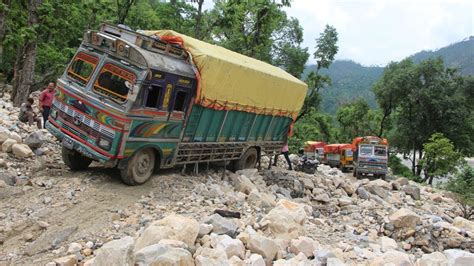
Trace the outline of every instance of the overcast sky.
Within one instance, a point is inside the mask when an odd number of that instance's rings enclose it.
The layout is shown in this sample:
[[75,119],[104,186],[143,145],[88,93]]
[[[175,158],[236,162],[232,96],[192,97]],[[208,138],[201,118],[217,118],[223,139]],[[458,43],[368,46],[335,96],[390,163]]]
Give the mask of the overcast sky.
[[[294,0],[290,8],[286,8],[287,14],[297,18],[304,29],[304,46],[310,48],[310,53],[314,52],[315,41],[326,24],[334,26],[339,34],[339,50],[336,59],[350,59],[365,65],[384,65],[391,61],[397,61],[422,50],[433,50],[464,39],[469,36],[474,35],[474,0]],[[315,62],[311,55],[310,63]]]

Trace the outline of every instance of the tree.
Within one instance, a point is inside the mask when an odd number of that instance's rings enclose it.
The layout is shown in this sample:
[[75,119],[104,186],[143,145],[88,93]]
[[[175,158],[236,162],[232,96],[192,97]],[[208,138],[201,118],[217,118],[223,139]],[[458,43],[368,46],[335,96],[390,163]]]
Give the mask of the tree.
[[338,39],[338,35],[336,30],[333,26],[326,25],[325,29],[316,40],[316,50],[313,57],[316,59],[316,71],[311,72],[306,79],[306,83],[308,84],[308,93],[300,113],[295,121],[297,121],[308,113],[311,107],[316,107],[315,104],[319,104],[320,101],[318,93],[320,89],[330,84],[331,81],[328,75],[320,75],[320,70],[324,68],[328,68],[333,61],[338,49],[337,43]]
[[469,219],[474,218],[474,169],[468,165],[464,165],[461,171],[445,185],[445,189],[454,193],[455,193],[462,210],[464,218]]
[[443,134],[439,133],[434,133],[431,137],[427,143],[423,144],[424,151],[425,153],[423,159],[420,160],[425,176],[423,182],[428,181],[428,184],[432,185],[433,179],[436,177],[444,176],[457,170],[456,167],[459,166],[461,158],[461,154],[460,154],[454,150],[454,146],[450,140],[446,138]]
[[136,0],[116,0],[117,10],[117,21],[116,19],[117,24],[124,24],[125,21],[128,15],[130,9],[136,2]]
[[333,125],[332,118],[331,116],[323,114],[316,112],[316,108],[312,108],[299,122],[295,124],[294,134],[289,140],[289,145],[292,151],[292,152],[296,152],[303,146],[305,141],[310,140],[315,140],[324,141],[328,143],[334,141],[335,133],[335,129]]

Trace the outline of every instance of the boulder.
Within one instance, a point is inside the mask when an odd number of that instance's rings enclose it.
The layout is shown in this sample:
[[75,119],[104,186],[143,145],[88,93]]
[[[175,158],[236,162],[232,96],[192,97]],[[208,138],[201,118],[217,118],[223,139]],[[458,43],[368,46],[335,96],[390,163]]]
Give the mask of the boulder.
[[5,127],[1,127],[0,125],[0,144],[3,144],[3,142],[10,138],[11,138],[11,132],[7,129]]
[[458,227],[456,228],[462,229],[467,231],[471,231],[474,232],[474,222],[472,221],[470,221],[461,217],[455,217],[453,221],[453,226]]
[[407,254],[397,251],[389,251],[373,259],[369,262],[369,266],[384,266],[388,265],[393,266],[409,266],[414,265],[410,258]]
[[259,254],[264,258],[267,263],[272,261],[275,257],[279,249],[278,244],[272,239],[262,236],[259,234],[251,234],[249,237],[247,249],[248,248],[251,252]]
[[366,184],[366,189],[371,193],[378,196],[383,199],[387,198],[388,194],[387,191],[387,189],[381,186],[377,185],[377,183],[371,183],[375,181],[371,181],[367,186]]
[[356,189],[353,185],[352,183],[348,182],[344,182],[342,183],[341,183],[340,187],[346,192],[348,196],[352,196],[355,193]]
[[357,190],[357,194],[358,194],[360,198],[366,200],[370,198],[370,196],[367,190],[363,187],[359,187]]
[[310,257],[314,255],[314,251],[318,248],[319,248],[319,244],[315,241],[312,239],[308,237],[301,237],[301,236],[297,239],[292,239],[290,242],[290,246],[289,250],[294,254],[296,254],[303,253],[306,257]]
[[417,214],[410,210],[405,208],[401,208],[389,216],[389,221],[397,228],[415,228],[416,224],[420,222],[421,218]]
[[30,148],[30,147],[25,144],[13,144],[11,148],[14,155],[19,158],[25,158],[33,156],[33,152]]
[[463,250],[457,249],[448,249],[443,252],[446,257],[448,261],[448,265],[461,266],[470,266],[474,265],[474,254],[468,252]]
[[402,190],[406,193],[405,194],[409,195],[415,200],[420,200],[420,188],[418,186],[414,185],[405,185]]
[[67,252],[69,254],[75,254],[79,253],[82,249],[82,245],[78,243],[74,242],[70,244],[69,245]]
[[189,246],[194,246],[199,230],[199,224],[196,220],[182,216],[175,215],[171,215],[159,220],[154,222],[149,225],[141,234],[137,239],[136,243],[135,250],[139,250],[147,246],[159,243],[159,241],[163,239],[167,239],[178,240],[183,242]]
[[346,264],[341,260],[338,258],[328,258],[327,261],[326,266],[345,266],[348,264]]
[[207,224],[203,223],[199,225],[199,228],[198,237],[202,237],[202,236],[210,234],[213,228],[212,224]]
[[177,248],[162,244],[155,244],[143,248],[139,250],[135,253],[134,260],[134,265],[140,266],[155,265],[171,265],[190,266],[194,266],[193,258],[190,252],[182,248]]
[[8,139],[4,141],[2,145],[2,151],[5,152],[10,152],[12,151],[12,147],[13,145],[18,143],[19,142],[14,139]]
[[438,203],[443,201],[443,197],[442,195],[437,193],[434,193],[430,195],[430,199],[435,202],[439,202]]
[[263,258],[260,254],[251,254],[249,258],[244,261],[246,266],[265,266],[265,262]]
[[305,189],[310,189],[310,190],[314,189],[314,185],[313,181],[309,178],[301,178],[299,179],[303,184]]
[[382,252],[386,252],[390,250],[394,250],[397,249],[398,246],[396,241],[394,239],[387,237],[384,236],[379,239],[379,242],[381,249]]
[[313,199],[319,202],[328,203],[331,201],[329,195],[327,193],[323,193],[318,195]]
[[95,252],[96,256],[93,263],[94,266],[120,265],[133,265],[133,248],[134,242],[133,237],[127,236],[120,239],[108,242]]
[[217,235],[213,241],[213,246],[214,248],[224,250],[228,258],[231,258],[232,256],[236,256],[242,259],[244,259],[245,255],[245,248],[242,242],[238,239],[234,239],[230,237],[227,235]]
[[41,147],[45,140],[44,141],[44,137],[42,131],[38,130],[28,135],[25,139],[25,144],[29,146],[32,149],[37,149]]
[[223,250],[219,249],[203,248],[198,248],[194,254],[195,258],[195,262],[196,266],[228,266],[229,264],[226,259],[228,259],[226,254]]
[[70,255],[68,256],[62,257],[54,260],[55,265],[58,266],[75,266],[77,262],[77,257],[74,255]]
[[203,222],[206,224],[211,224],[213,227],[212,232],[218,234],[226,234],[232,237],[234,237],[236,234],[238,227],[229,219],[227,219],[223,217],[218,214],[214,214],[210,216]]
[[424,254],[421,258],[416,261],[415,265],[418,266],[448,266],[448,262],[447,258],[443,253],[439,252],[433,252],[435,253],[428,254]]
[[303,225],[306,219],[306,213],[303,204],[299,204],[285,199],[283,199],[278,202],[276,207],[271,210],[262,220],[268,222],[268,228],[273,235],[278,238],[289,240],[296,238],[304,233]]
[[351,205],[352,203],[352,199],[350,197],[344,196],[340,198],[339,197],[338,202],[339,206],[343,207],[346,206]]
[[273,263],[274,266],[291,266],[298,265],[296,266],[312,265],[310,261],[308,260],[304,254],[301,253],[287,260],[281,259],[278,260]]
[[19,134],[15,132],[11,132],[10,137],[12,139],[16,140],[18,144],[19,143],[22,143],[22,138]]
[[253,190],[258,188],[253,184],[251,180],[244,175],[234,174],[233,173],[230,177],[230,178],[235,189],[237,191],[247,194],[247,195],[251,193],[252,189]]
[[257,191],[259,190],[255,189],[250,192],[250,193],[247,199],[248,202],[253,204],[254,205],[264,209],[269,209],[275,206],[276,204],[275,197],[271,194],[263,192],[259,192]]

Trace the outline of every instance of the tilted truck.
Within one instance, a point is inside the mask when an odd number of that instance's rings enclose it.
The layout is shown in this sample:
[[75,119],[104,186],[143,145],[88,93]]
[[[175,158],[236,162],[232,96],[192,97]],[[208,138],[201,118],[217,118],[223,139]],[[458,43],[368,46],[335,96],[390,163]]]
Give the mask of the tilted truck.
[[232,163],[235,169],[254,168],[261,153],[272,154],[279,153],[286,140],[289,130],[303,103],[307,90],[306,84],[279,68],[214,45],[209,44],[169,30],[137,32],[103,23],[99,31],[89,30],[85,33],[82,43],[64,73],[57,81],[56,94],[46,128],[63,142],[62,155],[64,163],[72,170],[86,169],[93,160],[120,169],[122,179],[127,185],[145,184],[155,170],[194,163],[223,161]]
[[324,163],[329,165],[335,167],[341,168],[342,171],[353,170],[353,151],[354,147],[350,144],[329,144],[324,146]]
[[355,148],[354,157],[354,169],[353,174],[356,178],[364,175],[372,175],[376,178],[385,178],[387,173],[388,165],[388,143],[387,139],[373,136],[366,136],[364,137],[358,137],[354,139],[352,144]]
[[304,155],[311,159],[316,159],[321,162],[324,156],[324,147],[327,143],[320,141],[306,141],[304,144]]

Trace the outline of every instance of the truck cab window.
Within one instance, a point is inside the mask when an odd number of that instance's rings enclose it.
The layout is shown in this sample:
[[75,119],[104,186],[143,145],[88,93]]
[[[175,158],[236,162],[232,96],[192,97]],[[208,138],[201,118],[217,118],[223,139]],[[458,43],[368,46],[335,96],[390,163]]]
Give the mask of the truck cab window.
[[98,58],[87,54],[83,52],[79,52],[73,60],[67,72],[67,76],[83,85],[85,85],[94,71],[97,63],[98,62]]
[[187,92],[183,91],[178,91],[176,94],[175,98],[174,103],[173,111],[179,111],[184,112],[186,105]]
[[145,106],[148,107],[154,108],[158,108],[159,103],[160,101],[162,90],[162,88],[158,86],[153,85],[148,88],[148,93]]
[[124,102],[127,98],[128,93],[129,89],[125,82],[134,83],[136,79],[136,75],[122,68],[110,63],[106,63],[103,67],[94,85],[94,91],[100,94],[107,96],[116,100],[120,102]]

